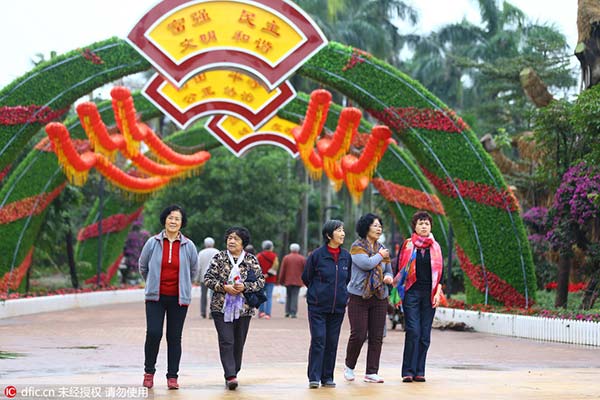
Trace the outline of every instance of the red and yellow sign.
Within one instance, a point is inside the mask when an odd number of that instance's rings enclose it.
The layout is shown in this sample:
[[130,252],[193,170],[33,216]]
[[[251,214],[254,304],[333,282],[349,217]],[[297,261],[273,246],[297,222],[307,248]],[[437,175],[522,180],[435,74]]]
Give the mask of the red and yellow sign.
[[184,129],[197,119],[218,113],[231,115],[244,121],[254,130],[266,122],[282,107],[294,98],[296,94],[290,83],[286,81],[273,91],[269,91],[259,84],[255,79],[236,71],[219,70],[205,72],[195,76],[179,89],[168,82],[164,78],[157,74],[152,78],[143,90],[143,94],[158,108],[171,117],[180,128]]
[[153,65],[165,77],[178,87],[199,73],[215,69],[235,69],[242,70],[253,76],[271,90],[275,89],[307,60],[328,42],[318,27],[299,7],[289,0],[166,0],[155,6],[138,22],[127,38]]
[[231,116],[215,116],[209,120],[205,127],[210,132],[225,146],[237,156],[241,156],[251,148],[263,144],[269,144],[278,146],[286,150],[294,157],[298,156],[298,151],[292,131],[297,124],[276,116],[271,119],[266,123],[257,131],[253,131],[251,127],[243,121]]

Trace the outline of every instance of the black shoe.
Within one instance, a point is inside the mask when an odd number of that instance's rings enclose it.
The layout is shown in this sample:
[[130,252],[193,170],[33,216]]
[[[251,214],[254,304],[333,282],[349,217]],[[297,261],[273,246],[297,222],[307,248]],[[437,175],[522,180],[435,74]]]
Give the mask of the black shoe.
[[413,377],[411,376],[406,376],[402,377],[402,382],[404,382],[408,383],[413,382]]
[[319,382],[317,381],[310,381],[309,383],[309,387],[310,389],[314,389],[319,388]]
[[225,383],[227,389],[231,390],[235,390],[238,386],[238,382],[236,378],[234,377],[232,378],[228,378]]
[[325,387],[334,388],[336,387],[336,383],[332,380],[328,380],[324,382],[322,382],[322,386]]
[[416,382],[426,382],[426,380],[424,376],[416,376],[412,379]]

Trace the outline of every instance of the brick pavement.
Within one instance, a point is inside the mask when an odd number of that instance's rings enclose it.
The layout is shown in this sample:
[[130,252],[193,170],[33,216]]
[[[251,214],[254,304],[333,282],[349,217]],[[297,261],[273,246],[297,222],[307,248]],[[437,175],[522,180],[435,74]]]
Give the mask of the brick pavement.
[[[600,398],[600,348],[541,342],[475,333],[434,330],[428,360],[428,382],[424,384],[402,384],[399,374],[404,332],[389,330],[384,342],[380,373],[387,381],[382,386],[357,381],[349,384],[343,381],[341,373],[349,328],[346,320],[341,334],[336,376],[339,388],[311,390],[306,389],[306,363],[309,338],[305,304],[302,300],[298,319],[283,319],[283,305],[274,303],[274,318],[270,320],[253,319],[245,351],[239,390],[234,393],[224,392],[215,330],[211,320],[200,319],[196,299],[190,308],[184,331],[183,343],[184,349],[180,373],[181,390],[175,393],[166,391],[163,383],[166,360],[166,346],[163,340],[157,368],[156,387],[151,393],[154,398],[196,398],[200,395],[210,398],[317,398],[395,396],[410,398],[476,398],[557,399],[565,398],[576,399]],[[0,359],[0,390],[9,385],[20,387],[33,384],[86,385],[139,385],[141,381],[145,325],[143,301],[136,303],[106,306],[26,316],[0,320],[0,351],[18,353],[23,355],[14,359]],[[364,371],[366,349],[362,351],[356,370],[358,378]]]

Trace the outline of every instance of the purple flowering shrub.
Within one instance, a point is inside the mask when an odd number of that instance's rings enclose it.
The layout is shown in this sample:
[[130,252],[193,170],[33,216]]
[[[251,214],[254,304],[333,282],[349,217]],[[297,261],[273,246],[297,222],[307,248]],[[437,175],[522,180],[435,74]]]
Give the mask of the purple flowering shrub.
[[125,243],[123,252],[124,254],[124,263],[127,267],[123,273],[123,280],[126,281],[128,277],[130,277],[138,271],[138,260],[142,249],[145,243],[150,236],[150,233],[146,230],[142,230],[141,228],[143,224],[143,217],[141,214],[132,224]]
[[555,195],[552,208],[548,216],[551,226],[550,230],[546,233],[546,237],[554,250],[569,252],[575,244],[581,247],[587,232],[598,215],[600,208],[595,201],[600,191],[600,172],[597,168],[589,166],[582,162],[570,168],[564,175],[561,183]]

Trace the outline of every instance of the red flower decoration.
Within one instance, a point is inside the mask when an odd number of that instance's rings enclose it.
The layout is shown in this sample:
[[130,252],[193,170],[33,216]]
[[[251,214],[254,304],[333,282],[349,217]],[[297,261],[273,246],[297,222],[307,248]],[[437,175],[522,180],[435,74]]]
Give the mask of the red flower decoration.
[[[143,207],[141,207],[130,215],[122,214],[116,214],[102,220],[102,231],[103,233],[119,232],[125,229],[141,214]],[[82,241],[99,236],[99,223],[97,222],[81,229],[77,236],[77,240]]]
[[399,132],[401,132],[408,128],[419,128],[454,133],[459,133],[469,129],[467,124],[451,110],[420,109],[415,107],[389,107],[383,110],[366,110],[375,118]]
[[375,178],[371,181],[375,187],[384,198],[389,201],[398,202],[405,205],[411,206],[417,209],[430,211],[436,214],[445,215],[443,207],[438,197],[434,194],[430,194],[408,187],[399,185],[393,182],[379,178]]
[[474,201],[478,203],[502,209],[508,208],[512,212],[519,210],[519,205],[518,201],[511,190],[499,190],[492,186],[481,183],[476,183],[472,181],[464,181],[457,178],[452,179],[448,178],[444,179],[438,177],[431,172],[422,167],[421,168],[423,172],[429,180],[441,194],[451,198],[457,198],[459,193],[463,197]]
[[6,205],[0,209],[0,224],[7,224],[32,215],[38,215],[43,212],[46,208],[62,191],[66,184],[65,182],[51,192],[29,197]]
[[17,125],[29,123],[39,123],[44,124],[60,118],[67,112],[69,108],[58,110],[53,110],[49,107],[46,106],[30,105],[28,106],[6,106],[0,107],[0,125]]
[[[520,307],[527,307],[532,305],[533,301],[529,298],[529,304],[526,304],[525,297],[512,286],[491,271],[487,270],[486,272],[489,294],[497,300],[502,302],[505,306]],[[469,278],[475,288],[481,292],[485,292],[485,282],[483,269],[480,265],[476,265],[472,263],[462,248],[457,243],[456,247],[457,255],[459,259],[461,268]]]

